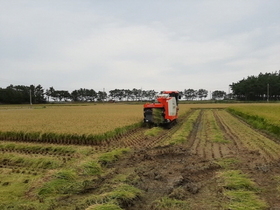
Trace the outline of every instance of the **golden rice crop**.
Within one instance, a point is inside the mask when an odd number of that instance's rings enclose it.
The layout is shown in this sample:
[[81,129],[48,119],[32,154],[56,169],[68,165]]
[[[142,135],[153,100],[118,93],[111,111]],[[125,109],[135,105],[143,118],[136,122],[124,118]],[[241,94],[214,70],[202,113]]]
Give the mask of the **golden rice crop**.
[[[137,123],[143,120],[143,105],[111,104],[99,104],[95,105],[82,105],[78,106],[64,105],[49,105],[42,107],[34,107],[30,109],[29,106],[15,107],[17,106],[10,106],[0,107],[0,131],[21,131],[25,133],[28,132],[53,133],[99,134],[107,132],[117,128]],[[190,109],[190,106],[186,104],[180,104],[179,115],[184,113]]]
[[30,109],[26,106],[20,109],[0,109],[0,131],[13,131],[53,133],[65,133],[88,134],[100,134],[114,129],[118,127],[122,127],[136,123],[142,120],[143,116],[142,105],[109,104],[97,104],[99,105],[76,106],[54,106],[50,105],[45,108],[36,108]]
[[280,108],[279,104],[249,104],[247,105],[238,106],[230,107],[233,109],[239,112],[241,112],[247,114],[251,116],[258,116],[265,119],[271,123],[276,125],[280,125]]
[[279,121],[280,113],[280,108],[278,104],[264,104],[260,105],[252,104],[253,105],[231,107],[227,109],[232,113],[232,114],[237,115],[243,118],[246,122],[250,124],[255,128],[262,130],[264,130],[278,137],[279,139],[280,135],[280,119]]
[[[99,144],[105,139],[109,139],[113,137],[122,135],[131,130],[140,126],[143,119],[143,105],[113,104],[99,104],[95,105],[91,104],[86,104],[82,105],[60,105],[34,106],[31,108],[27,106],[18,107],[14,106],[5,106],[0,107],[0,135],[1,139],[15,141],[25,141],[64,144],[86,144],[95,145]],[[181,104],[180,107],[179,116],[189,111],[192,106],[185,104]]]

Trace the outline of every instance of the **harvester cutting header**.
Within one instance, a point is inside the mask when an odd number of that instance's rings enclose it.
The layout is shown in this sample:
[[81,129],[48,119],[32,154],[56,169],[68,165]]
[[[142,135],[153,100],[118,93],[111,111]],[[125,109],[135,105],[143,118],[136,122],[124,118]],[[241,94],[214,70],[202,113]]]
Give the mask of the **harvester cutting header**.
[[156,99],[154,103],[148,103],[144,104],[144,123],[146,123],[150,125],[163,126],[170,128],[173,124],[175,124],[178,117],[178,109],[179,111],[178,102],[179,98],[180,100],[179,92],[177,91],[161,91],[156,97]]

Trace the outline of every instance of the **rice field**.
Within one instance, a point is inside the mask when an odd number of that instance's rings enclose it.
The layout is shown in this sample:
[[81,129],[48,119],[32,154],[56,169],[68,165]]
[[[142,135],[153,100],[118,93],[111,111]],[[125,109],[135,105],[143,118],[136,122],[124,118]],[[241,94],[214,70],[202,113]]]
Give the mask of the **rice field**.
[[[36,105],[31,107],[27,105],[17,106],[0,106],[0,131],[5,132],[17,132],[30,133],[34,132],[41,133],[71,134],[84,135],[89,135],[102,134],[113,130],[119,128],[137,123],[142,122],[143,118],[143,104],[120,104],[88,104],[66,105]],[[280,124],[280,121],[278,115],[280,115],[280,107],[276,104],[269,105],[261,104],[263,105],[252,104],[248,105],[214,104],[179,104],[179,115],[182,115],[192,108],[221,108],[234,107],[235,110],[260,116],[268,119],[275,124]]]
[[[0,138],[1,134],[15,131],[19,137],[23,137],[22,141],[4,138],[0,139],[0,209],[85,209],[222,209],[237,209],[241,204],[243,209],[264,209],[278,207],[279,181],[279,167],[273,168],[272,163],[276,162],[278,167],[280,147],[278,143],[273,141],[250,127],[241,120],[228,113],[225,108],[237,111],[253,117],[253,123],[260,123],[262,118],[267,122],[271,122],[279,116],[280,110],[277,105],[239,104],[179,104],[179,122],[175,127],[169,130],[161,130],[153,136],[145,134],[153,129],[128,127],[143,121],[143,106],[139,104],[119,104],[110,104],[45,105],[37,106],[0,106]],[[82,146],[88,144],[83,142],[96,139],[85,138],[91,136],[107,134],[113,131],[121,132],[125,126],[132,130],[120,137],[106,137],[104,143],[91,146]],[[28,138],[37,138],[41,141],[28,141]],[[275,113],[270,115],[265,113]],[[72,141],[68,140],[73,137]]]
[[128,106],[130,105],[108,104],[97,104],[99,105],[76,106],[52,106],[34,107],[30,109],[27,105],[21,108],[0,109],[0,131],[12,131],[35,132],[41,132],[46,133],[50,132],[55,133],[88,134],[100,134],[114,129],[118,127],[121,127],[136,123],[142,120],[142,106],[138,105]]
[[[143,121],[143,105],[111,104],[98,104],[96,105],[92,104],[90,105],[79,105],[75,106],[67,105],[59,105],[35,106],[31,108],[28,106],[16,107],[18,106],[6,106],[0,107],[0,131],[15,131],[30,132],[55,133],[86,134],[101,134],[113,130],[117,128],[126,126]],[[180,115],[189,109],[188,105],[182,105],[180,107]]]
[[238,116],[242,118],[248,123],[252,125],[255,128],[275,135],[275,137],[280,138],[280,106],[277,104],[263,104],[261,105],[257,104],[253,104],[251,105],[231,107],[227,109],[233,114]]
[[256,104],[244,105],[244,104],[241,106],[234,106],[234,108],[233,109],[239,112],[253,116],[258,116],[262,118],[264,118],[271,123],[276,125],[280,125],[280,105],[278,104]]

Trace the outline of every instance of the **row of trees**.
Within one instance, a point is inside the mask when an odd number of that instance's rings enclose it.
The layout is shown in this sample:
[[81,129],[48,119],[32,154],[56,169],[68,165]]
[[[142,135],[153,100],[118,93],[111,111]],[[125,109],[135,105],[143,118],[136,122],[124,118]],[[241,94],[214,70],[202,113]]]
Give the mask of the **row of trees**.
[[[186,89],[180,94],[184,96],[186,100],[190,100],[199,99],[201,100],[207,98],[208,94],[208,91],[204,89],[195,90],[193,89]],[[216,90],[211,93],[210,92],[210,97],[212,100],[216,100],[231,99],[231,95],[227,95],[225,91]]]
[[153,90],[147,90],[135,89],[135,88],[131,90],[127,89],[120,89],[110,90],[109,94],[104,91],[97,91],[90,89],[81,88],[77,90],[70,92],[66,90],[55,90],[52,86],[48,89],[44,90],[41,85],[34,86],[34,85],[29,86],[17,85],[11,85],[5,88],[0,88],[0,103],[9,103],[13,104],[24,103],[45,103],[51,101],[55,101],[59,102],[64,101],[83,102],[104,101],[116,101],[128,100],[132,101],[147,100],[151,100],[156,96],[157,92]]
[[153,90],[147,90],[135,89],[135,88],[131,90],[127,89],[118,89],[110,90],[108,95],[108,93],[104,91],[100,91],[96,92],[95,90],[82,88],[75,90],[70,93],[67,91],[57,91],[55,90],[51,87],[47,92],[47,96],[52,98],[53,101],[62,101],[62,100],[66,101],[83,102],[104,101],[124,101],[122,100],[131,101],[148,100],[154,98],[156,93],[158,93]]
[[[133,88],[132,90],[128,89],[118,89],[110,90],[108,93],[104,91],[97,91],[90,89],[81,88],[77,90],[70,92],[66,90],[55,90],[52,86],[48,89],[44,90],[41,85],[34,86],[34,85],[29,86],[17,85],[11,85],[5,88],[0,88],[0,103],[9,103],[13,104],[26,103],[44,103],[52,101],[60,102],[64,101],[83,102],[106,101],[149,101],[153,100],[158,92],[154,90],[145,90]],[[208,91],[204,89],[195,90],[193,89],[185,89],[184,91],[180,91],[182,98],[188,100],[193,100],[197,99],[200,100],[205,99],[208,95]],[[222,99],[225,97],[226,93],[222,91],[215,91],[211,94],[213,99]]]
[[[34,85],[29,86],[17,85],[11,85],[5,88],[0,88],[0,103],[10,103],[14,104],[19,103],[43,103],[51,101],[72,101],[76,102],[111,101],[132,101],[153,100],[157,92],[153,90],[131,89],[118,89],[110,90],[108,93],[104,91],[97,91],[90,89],[81,88],[70,92],[66,90],[55,90],[52,86],[48,89],[44,90],[41,85],[34,86]],[[268,73],[261,73],[257,76],[250,76],[230,85],[232,92],[231,94],[227,94],[223,91],[217,90],[210,92],[210,98],[216,100],[229,99],[257,101],[258,100],[280,100],[280,69],[278,72]],[[208,91],[204,89],[195,90],[193,89],[185,89],[184,91],[180,91],[182,99],[191,100],[201,100],[206,99],[208,95]]]
[[19,85],[15,86],[11,85],[6,88],[0,88],[0,103],[20,104],[21,103],[46,103],[44,90],[41,85],[39,85],[35,87],[34,85],[28,86]]
[[102,91],[97,92],[92,89],[88,90],[89,89],[83,89],[75,90],[71,92],[64,90],[55,90],[52,86],[48,89],[44,90],[41,85],[33,86],[35,85],[27,86],[19,85],[13,86],[15,85],[11,85],[5,88],[0,88],[0,103],[9,103],[13,104],[26,103],[45,103],[51,101],[49,100],[56,101],[82,101],[80,102],[87,101],[101,101],[107,98],[107,93]]
[[231,85],[232,93],[237,100],[247,100],[251,101],[264,100],[279,100],[280,98],[280,71],[276,72],[270,73],[264,73],[266,74],[261,73],[257,76],[248,76],[246,79],[244,78],[238,82]]

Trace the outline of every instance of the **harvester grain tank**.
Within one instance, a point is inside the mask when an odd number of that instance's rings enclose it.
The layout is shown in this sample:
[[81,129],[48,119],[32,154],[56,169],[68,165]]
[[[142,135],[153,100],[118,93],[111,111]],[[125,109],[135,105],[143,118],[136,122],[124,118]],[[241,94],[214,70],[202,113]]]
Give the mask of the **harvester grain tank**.
[[144,123],[151,125],[168,127],[169,128],[174,124],[175,124],[178,117],[178,112],[179,108],[178,105],[178,101],[180,98],[179,92],[177,91],[161,91],[156,97],[156,101],[152,103],[148,103],[144,104]]

